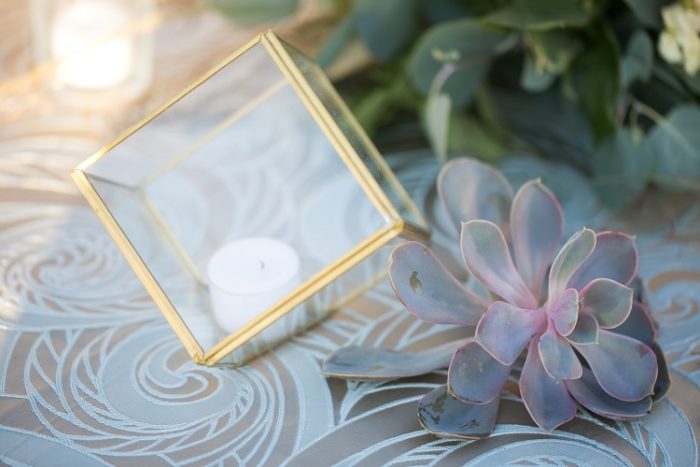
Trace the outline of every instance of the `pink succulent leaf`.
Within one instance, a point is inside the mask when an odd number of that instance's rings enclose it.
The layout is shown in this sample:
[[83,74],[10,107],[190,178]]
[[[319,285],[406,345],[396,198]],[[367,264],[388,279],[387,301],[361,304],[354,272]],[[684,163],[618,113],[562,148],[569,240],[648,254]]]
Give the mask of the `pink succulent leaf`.
[[423,351],[413,352],[392,351],[374,347],[354,346],[345,347],[338,350],[325,360],[322,371],[326,376],[356,380],[382,380],[415,376],[429,373],[439,368],[447,367],[455,348],[459,346],[463,341],[455,341]]
[[475,325],[487,307],[480,298],[468,290],[451,275],[429,248],[419,242],[407,242],[395,248],[389,262],[389,276],[395,294],[411,313],[423,321],[440,324],[465,325]]
[[503,365],[512,365],[531,339],[537,334],[544,331],[546,323],[546,316],[542,309],[528,310],[519,308],[504,302],[497,301],[490,306],[480,320],[477,326],[474,339],[487,351]]
[[538,305],[533,295],[515,268],[505,239],[502,232],[497,225],[491,222],[479,220],[473,220],[462,224],[461,243],[462,253],[466,266],[479,282],[506,301],[523,308],[534,308]]
[[553,378],[558,381],[566,379],[576,379],[581,377],[582,373],[582,366],[576,354],[568,341],[557,333],[553,326],[550,326],[546,332],[540,336],[538,344],[538,350],[542,364],[548,374]]
[[480,346],[477,342],[470,340],[455,352],[449,365],[447,384],[450,394],[467,403],[485,404],[499,397],[506,380],[511,370],[510,366],[501,364]]
[[577,409],[574,401],[569,394],[563,381],[558,382],[547,373],[540,359],[536,341],[532,339],[520,378],[520,392],[526,408],[537,425],[546,430],[551,431],[574,417]]
[[633,297],[633,291],[632,289],[613,280],[604,278],[600,278],[592,281],[581,291],[581,307],[583,312],[588,313],[595,317],[600,327],[604,329],[615,328],[624,322],[628,317],[632,309]]
[[638,401],[652,394],[658,371],[656,357],[652,349],[640,341],[609,331],[600,329],[598,335],[598,343],[585,345],[575,344],[575,348],[581,353],[588,363],[597,381],[606,392],[617,399],[625,401]]
[[598,323],[594,317],[585,313],[579,313],[576,325],[574,329],[570,334],[566,336],[566,339],[573,344],[597,344],[599,328]]
[[656,331],[656,327],[649,311],[641,302],[634,301],[630,313],[626,320],[620,325],[613,329],[613,332],[627,336],[640,341],[650,346],[655,341]]
[[499,397],[486,404],[470,404],[456,398],[449,393],[446,386],[442,385],[436,388],[424,396],[420,401],[418,407],[418,415],[420,424],[428,431],[440,437],[463,439],[477,439],[486,437],[490,435],[496,422],[500,401]]
[[638,418],[648,414],[652,406],[652,401],[651,397],[646,397],[638,401],[627,402],[619,400],[611,396],[602,389],[596,380],[590,369],[584,367],[582,378],[575,380],[570,380],[565,382],[569,392],[577,402],[590,411],[603,417],[626,420],[631,419]]
[[523,184],[514,197],[510,215],[510,236],[513,249],[515,264],[518,271],[536,299],[540,296],[545,275],[555,256],[563,233],[563,215],[561,207],[553,194],[537,179]]
[[596,237],[594,232],[589,229],[585,228],[580,231],[575,233],[565,244],[561,249],[552,264],[549,275],[549,290],[548,294],[549,300],[554,300],[566,289],[571,277],[590,255],[594,250],[596,243]]
[[596,234],[596,246],[593,252],[570,280],[568,286],[580,290],[593,280],[599,278],[607,278],[625,285],[629,284],[636,275],[638,264],[638,253],[634,238],[626,234],[619,232],[607,231]]
[[513,190],[510,184],[500,172],[489,165],[472,158],[465,157],[453,160],[444,165],[438,177],[437,184],[438,193],[447,212],[459,233],[462,223],[475,219],[483,219],[493,222],[505,230],[507,226],[508,216],[513,195]]
[[563,336],[566,336],[573,332],[577,322],[579,313],[579,297],[578,292],[574,289],[567,289],[561,294],[557,298],[556,302],[549,308],[548,313],[554,324],[558,333]]

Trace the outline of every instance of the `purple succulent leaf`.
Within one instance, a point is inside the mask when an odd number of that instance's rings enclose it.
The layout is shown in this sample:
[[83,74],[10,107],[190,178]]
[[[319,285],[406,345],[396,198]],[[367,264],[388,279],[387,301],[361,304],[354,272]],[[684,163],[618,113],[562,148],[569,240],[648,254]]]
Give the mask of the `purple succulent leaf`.
[[651,347],[656,356],[658,368],[658,373],[654,387],[653,401],[656,402],[664,398],[670,389],[671,381],[670,373],[668,367],[663,351],[657,342],[654,342]]
[[483,219],[493,222],[506,230],[513,192],[511,185],[499,171],[489,165],[472,158],[459,158],[451,161],[444,165],[438,177],[437,184],[438,193],[447,212],[459,233],[462,223],[475,219]]
[[[648,308],[642,303],[635,300],[630,314],[626,321],[616,328],[612,329],[613,332],[627,336],[640,341],[649,346],[655,352],[658,369],[658,373],[654,387],[652,400],[655,402],[664,398],[670,389],[671,379],[664,352],[656,341],[656,335],[657,329],[656,324]],[[641,287],[641,281],[635,279],[636,284],[635,289],[635,296],[639,295],[639,287]]]
[[595,318],[589,314],[583,313],[579,313],[576,326],[570,334],[566,336],[566,339],[573,344],[597,344],[599,327]]
[[523,184],[514,197],[510,215],[510,235],[513,251],[515,264],[518,271],[537,300],[540,296],[545,275],[555,256],[563,233],[564,218],[561,207],[553,194],[538,179]]
[[584,228],[573,235],[565,244],[561,249],[552,264],[549,275],[549,281],[548,294],[549,300],[554,300],[567,288],[567,284],[572,276],[590,255],[594,250],[596,243],[596,237],[594,232],[590,229]]
[[629,284],[636,275],[638,264],[638,253],[634,238],[621,232],[606,231],[596,234],[596,248],[571,279],[568,286],[580,290],[593,280],[599,278],[607,278],[625,285]]
[[499,397],[506,380],[511,370],[511,367],[500,363],[481,347],[477,342],[470,340],[455,352],[449,365],[447,384],[450,394],[464,402],[476,404],[485,404]]
[[508,302],[523,308],[534,308],[538,305],[533,295],[516,270],[505,239],[502,232],[497,225],[491,222],[479,220],[473,220],[462,224],[461,242],[462,252],[465,263],[475,278],[487,288]]
[[544,331],[546,323],[546,317],[544,311],[540,309],[532,310],[522,309],[504,302],[497,301],[490,306],[480,320],[477,326],[474,339],[487,351],[503,365],[512,365],[525,348],[530,340],[536,335]]
[[576,354],[568,341],[557,333],[553,326],[549,326],[548,330],[540,336],[538,344],[538,350],[542,364],[548,374],[557,381],[580,378],[582,374],[582,366]]
[[576,401],[584,407],[594,413],[604,417],[625,420],[638,418],[648,414],[651,409],[652,403],[651,397],[646,397],[638,401],[627,402],[619,400],[611,396],[602,389],[596,380],[590,369],[584,368],[582,378],[575,380],[570,380],[565,382],[567,388]]
[[639,302],[634,301],[630,313],[626,320],[620,325],[613,329],[612,331],[632,338],[640,341],[651,347],[655,340],[656,332],[656,328],[651,314],[646,306]]
[[451,275],[429,248],[419,242],[407,242],[395,248],[389,260],[389,276],[395,294],[410,312],[423,321],[440,324],[463,325],[475,325],[487,307],[480,298],[468,290]]
[[576,404],[569,394],[563,381],[558,382],[547,373],[540,359],[536,341],[532,340],[530,344],[520,379],[520,390],[523,401],[527,410],[537,425],[546,430],[551,431],[575,417],[576,412]]
[[374,347],[350,346],[339,349],[329,356],[323,364],[322,371],[326,376],[354,380],[382,380],[416,376],[429,373],[439,368],[446,368],[456,347],[460,345],[465,341],[454,341],[428,350],[415,352],[393,351]]
[[558,296],[556,301],[548,311],[548,315],[553,321],[558,333],[563,336],[568,336],[574,329],[578,320],[579,310],[579,297],[578,292],[574,289],[567,289]]
[[436,388],[424,396],[420,401],[418,407],[418,415],[420,424],[428,431],[440,437],[463,439],[477,439],[486,437],[490,435],[495,424],[501,399],[497,398],[487,404],[470,404],[456,398],[449,393],[446,386],[442,385]]
[[658,371],[655,353],[646,344],[623,335],[600,329],[598,335],[598,344],[575,344],[575,348],[581,353],[586,360],[600,386],[609,394],[615,398],[625,401],[638,401],[652,394]]
[[632,289],[613,280],[605,278],[600,278],[592,281],[581,291],[581,307],[583,312],[588,313],[595,317],[600,327],[604,329],[615,328],[624,322],[630,314],[632,308],[633,298],[633,291]]

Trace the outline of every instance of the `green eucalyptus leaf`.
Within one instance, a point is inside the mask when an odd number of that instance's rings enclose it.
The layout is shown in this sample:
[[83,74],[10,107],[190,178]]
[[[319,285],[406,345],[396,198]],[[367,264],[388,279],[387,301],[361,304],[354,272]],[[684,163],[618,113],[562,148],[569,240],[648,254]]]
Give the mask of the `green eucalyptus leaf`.
[[587,115],[596,140],[601,141],[615,130],[616,124],[616,112],[619,87],[619,54],[617,42],[611,31],[604,29],[601,33],[599,38],[587,47],[583,51],[572,65],[570,77],[572,86],[575,91],[579,104]]
[[466,5],[458,0],[419,0],[421,15],[431,24],[435,24],[467,16],[469,12]]
[[351,109],[354,115],[365,131],[370,134],[374,133],[392,103],[392,93],[387,87],[377,87],[371,89],[351,105]]
[[359,122],[368,133],[373,134],[379,125],[390,118],[394,114],[398,108],[405,107],[412,107],[414,96],[407,79],[401,74],[392,75],[392,81],[371,88],[351,104],[351,110]]
[[566,162],[588,172],[592,169],[593,152],[592,135],[589,125],[579,106],[563,96],[556,88],[535,94],[527,92],[493,88],[492,94],[494,101],[507,125],[515,136],[532,146],[539,154],[547,158]]
[[353,35],[354,31],[354,26],[352,21],[348,18],[346,18],[337,25],[317,54],[316,61],[324,69],[332,65],[345,48]]
[[627,45],[625,53],[620,64],[620,78],[622,87],[627,87],[633,82],[638,80],[647,81],[651,76],[653,66],[654,52],[654,46],[649,36],[645,31],[640,29],[632,36]]
[[[694,100],[693,94],[687,88],[681,78],[675,74],[672,66],[668,64],[663,60],[655,60],[652,67],[652,73],[651,78],[647,81],[637,81],[633,86],[633,90],[634,98],[657,110],[659,113],[666,114],[679,105],[690,102]],[[680,68],[679,73],[684,73]]]
[[490,130],[478,120],[463,113],[453,113],[449,123],[448,140],[448,149],[452,152],[473,155],[479,159],[494,162],[500,159],[507,153],[509,149],[503,142],[503,138],[499,135]]
[[578,0],[513,0],[510,4],[491,13],[484,18],[487,23],[502,27],[526,30],[535,30],[542,31],[567,27],[578,27],[586,25],[590,19],[592,12],[586,7],[586,3]]
[[270,21],[279,20],[290,16],[294,14],[298,5],[298,0],[208,0],[209,4],[223,13],[227,16],[234,22],[240,25],[247,26]]
[[661,8],[666,2],[663,0],[625,0],[625,2],[643,26],[651,28],[658,29],[661,27]]
[[684,80],[680,77],[685,74],[685,73],[680,66],[676,66],[669,64],[664,60],[656,60],[653,65],[652,72],[653,78],[652,82],[659,81],[672,90],[680,95],[684,95],[684,97],[689,98],[690,96],[684,86]]
[[629,128],[621,128],[601,144],[596,152],[594,164],[595,180],[595,186],[601,199],[609,206],[614,209],[622,208],[634,200],[645,188],[653,170],[653,157],[648,145],[642,135]]
[[427,30],[421,37],[412,52],[409,67],[411,78],[417,89],[425,94],[429,93],[435,76],[443,65],[433,57],[433,50],[457,50],[462,58],[457,70],[445,81],[442,91],[449,95],[455,107],[462,107],[470,102],[476,90],[486,74],[493,56],[513,46],[515,37],[506,32],[487,29],[475,19],[461,19],[443,23]]
[[695,75],[688,75],[684,70],[682,66],[678,65],[673,65],[667,64],[668,68],[670,69],[670,73],[673,73],[678,79],[690,92],[696,96],[700,96],[700,73],[696,73]]
[[425,108],[425,126],[429,139],[439,161],[445,163],[447,159],[450,114],[451,110],[451,101],[449,96],[443,93],[433,92],[428,97]]
[[521,87],[526,90],[532,92],[540,92],[549,88],[556,78],[556,75],[553,74],[546,70],[538,70],[533,57],[529,54],[525,56],[520,81]]
[[374,57],[381,61],[388,61],[394,58],[416,33],[418,26],[417,18],[418,4],[417,0],[356,0],[354,5],[353,16],[356,30]]
[[582,49],[583,45],[579,39],[570,32],[562,30],[553,30],[551,31],[530,31],[525,34],[525,42],[532,51],[535,57],[535,61],[538,71],[544,70],[558,74],[568,69],[570,64]]
[[700,107],[696,105],[684,105],[676,108],[665,118],[659,121],[648,136],[648,143],[655,159],[654,181],[668,189],[675,190],[687,190],[700,191]]

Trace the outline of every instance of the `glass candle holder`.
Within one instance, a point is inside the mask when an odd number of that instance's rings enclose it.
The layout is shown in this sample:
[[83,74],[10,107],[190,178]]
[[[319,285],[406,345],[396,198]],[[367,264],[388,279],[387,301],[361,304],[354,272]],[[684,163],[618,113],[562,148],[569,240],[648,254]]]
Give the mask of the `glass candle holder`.
[[32,14],[34,45],[37,62],[46,69],[45,82],[60,100],[81,107],[105,107],[136,99],[146,92],[152,81],[152,37],[143,30],[153,12],[153,0],[32,0]]
[[194,360],[205,365],[240,364],[324,317],[327,313],[384,276],[390,247],[401,238],[426,238],[428,225],[318,66],[269,31],[255,39],[116,140],[75,169],[73,178]]

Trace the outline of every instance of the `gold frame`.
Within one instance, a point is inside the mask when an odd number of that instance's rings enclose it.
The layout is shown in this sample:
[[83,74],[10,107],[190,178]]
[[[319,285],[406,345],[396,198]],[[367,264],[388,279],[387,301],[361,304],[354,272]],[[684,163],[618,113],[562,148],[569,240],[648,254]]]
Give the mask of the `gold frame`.
[[[333,98],[341,107],[349,122],[369,151],[369,155],[419,223],[415,224],[401,217],[393,205],[329,113],[299,69],[286,51],[280,40],[271,30],[257,36],[171,99],[121,134],[112,142],[78,165],[72,172],[72,176],[78,187],[133,270],[182,343],[188,353],[196,363],[212,366],[245,343],[374,252],[397,237],[427,239],[430,234],[428,223],[412,202],[381,156],[331,85],[327,83]],[[267,310],[243,328],[229,335],[206,352],[199,344],[121,228],[88,178],[86,169],[109,152],[114,147],[203,83],[246,51],[261,42],[303,103],[370,200],[387,221],[387,225],[368,237],[340,258],[305,281],[301,286]]]

